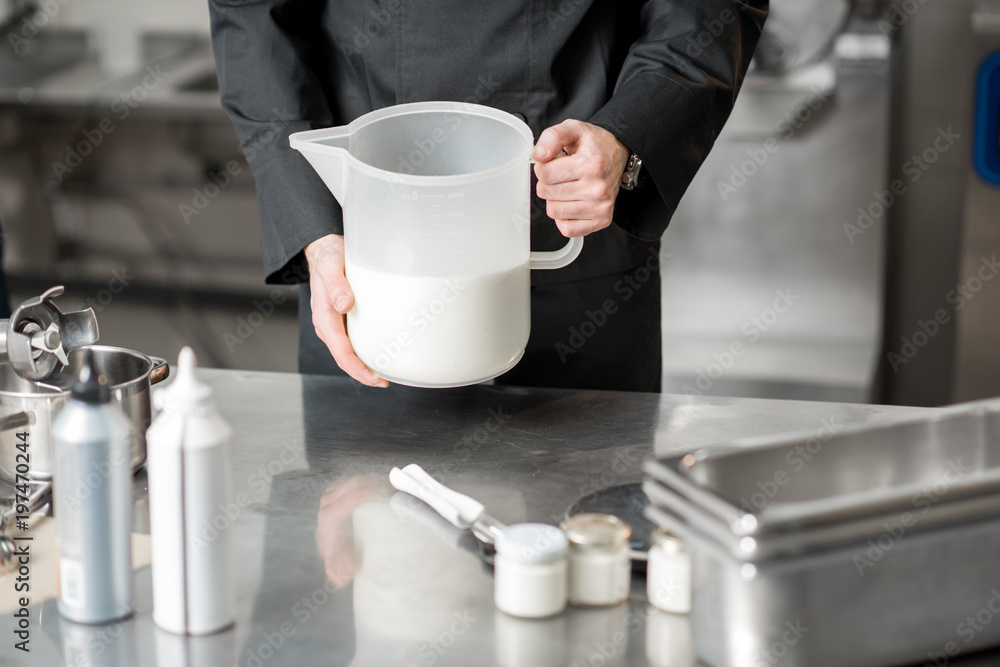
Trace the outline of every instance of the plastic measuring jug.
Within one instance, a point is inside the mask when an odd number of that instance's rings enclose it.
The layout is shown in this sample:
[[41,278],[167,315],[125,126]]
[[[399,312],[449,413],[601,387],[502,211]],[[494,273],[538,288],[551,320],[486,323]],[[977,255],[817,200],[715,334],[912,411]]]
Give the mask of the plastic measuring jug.
[[355,304],[347,317],[347,333],[359,358],[379,376],[396,383],[424,387],[452,387],[493,379],[513,367],[523,355],[530,328],[530,269],[556,269],[571,263],[582,250],[582,238],[571,239],[562,250],[530,253],[530,157],[534,143],[530,127],[511,114],[485,106],[451,102],[423,102],[389,107],[363,115],[348,125],[291,134],[290,145],[304,155],[343,207],[346,275],[355,295]]

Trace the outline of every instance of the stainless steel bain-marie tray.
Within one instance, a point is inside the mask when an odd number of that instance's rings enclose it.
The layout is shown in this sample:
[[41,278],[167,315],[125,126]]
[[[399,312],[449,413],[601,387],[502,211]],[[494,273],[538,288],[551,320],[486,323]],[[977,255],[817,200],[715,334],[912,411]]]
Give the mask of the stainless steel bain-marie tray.
[[[646,463],[650,518],[687,540],[695,570],[692,624],[699,657],[714,667],[751,667],[762,664],[820,667],[879,667],[931,662],[1000,644],[1000,593],[1000,400],[993,399],[882,420],[862,426],[839,427],[740,441]],[[963,623],[982,609],[995,620],[972,632]]]
[[[903,417],[892,417],[861,426],[839,426],[828,421],[814,430],[748,439],[649,462],[644,467],[649,475],[676,496],[676,501],[689,505],[720,521],[734,537],[761,536],[849,525],[864,526],[866,521],[908,513],[917,515],[921,529],[939,516],[950,520],[1000,509],[1000,398],[933,410]],[[961,513],[950,506],[963,507]]]

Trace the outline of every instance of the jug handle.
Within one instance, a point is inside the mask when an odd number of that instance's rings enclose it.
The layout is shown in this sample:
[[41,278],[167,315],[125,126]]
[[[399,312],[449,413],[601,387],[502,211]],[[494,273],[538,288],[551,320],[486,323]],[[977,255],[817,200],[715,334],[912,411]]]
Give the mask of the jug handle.
[[545,252],[531,252],[529,258],[529,269],[541,269],[545,270],[562,268],[573,262],[581,253],[583,245],[583,237],[575,237],[569,239],[567,244],[562,248],[558,250]]
[[[546,270],[562,268],[575,261],[582,251],[583,243],[583,237],[575,237],[569,239],[568,243],[560,250],[545,252],[531,252],[529,258],[529,268],[535,270]],[[529,158],[529,164],[537,164],[535,159]],[[568,155],[563,148],[558,156]]]

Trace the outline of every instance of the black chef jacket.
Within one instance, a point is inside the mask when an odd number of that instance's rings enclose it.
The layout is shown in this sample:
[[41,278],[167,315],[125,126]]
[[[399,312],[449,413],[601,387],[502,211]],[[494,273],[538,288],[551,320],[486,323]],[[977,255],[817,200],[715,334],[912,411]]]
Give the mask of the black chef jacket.
[[[610,131],[642,159],[648,182],[634,190],[619,193],[612,227],[588,236],[580,259],[562,270],[533,272],[533,280],[575,280],[622,271],[645,263],[730,112],[767,14],[768,0],[493,0],[210,0],[213,40],[223,104],[235,126],[256,181],[266,280],[271,283],[296,283],[308,280],[302,248],[323,235],[342,232],[342,210],[304,158],[288,146],[289,133],[345,124],[366,113],[389,105],[430,100],[468,101],[488,105],[522,116],[535,134],[568,118],[582,119]],[[552,250],[565,244],[536,195],[532,207],[532,250]]]

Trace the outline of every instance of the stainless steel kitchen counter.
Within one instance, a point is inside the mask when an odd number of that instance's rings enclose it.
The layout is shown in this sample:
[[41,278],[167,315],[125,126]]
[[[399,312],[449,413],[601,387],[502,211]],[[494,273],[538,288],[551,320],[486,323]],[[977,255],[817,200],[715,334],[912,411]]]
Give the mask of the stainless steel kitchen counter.
[[[828,403],[478,386],[453,390],[367,389],[346,380],[297,375],[204,370],[201,375],[213,385],[221,412],[233,426],[235,505],[220,509],[214,527],[204,526],[203,538],[214,539],[215,531],[232,530],[238,623],[232,630],[207,638],[182,639],[157,630],[152,623],[149,567],[135,572],[137,614],[125,623],[90,629],[61,621],[52,600],[32,607],[31,654],[14,650],[13,617],[0,619],[0,665],[55,665],[62,664],[170,666],[362,666],[500,665],[504,667],[574,665],[692,665],[687,619],[647,608],[643,578],[635,577],[629,603],[610,609],[571,609],[554,619],[527,621],[507,617],[493,608],[491,570],[479,558],[469,537],[439,520],[428,522],[406,495],[394,498],[386,477],[391,466],[417,462],[443,482],[482,501],[500,520],[557,522],[570,502],[599,488],[641,480],[642,459],[745,436],[862,422],[913,408]],[[136,528],[142,533],[147,523],[143,472],[136,479]],[[948,664],[997,664],[994,656]]]

